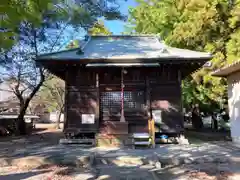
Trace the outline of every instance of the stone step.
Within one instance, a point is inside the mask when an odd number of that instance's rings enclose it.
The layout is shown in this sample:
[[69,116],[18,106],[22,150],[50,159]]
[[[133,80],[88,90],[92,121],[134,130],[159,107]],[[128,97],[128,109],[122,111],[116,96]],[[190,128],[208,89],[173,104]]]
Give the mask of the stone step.
[[95,139],[60,139],[59,142],[59,144],[78,144],[85,147],[92,146],[93,146],[97,143],[95,143]]
[[134,133],[133,136],[134,139],[145,139],[150,138],[150,137],[149,133]]
[[132,140],[130,139],[132,138],[128,136],[130,135],[106,135],[100,134],[102,135],[97,135],[96,138],[96,142],[97,146],[108,147],[122,147],[126,146],[131,145]]
[[150,145],[150,142],[148,141],[136,141],[135,140],[134,145]]

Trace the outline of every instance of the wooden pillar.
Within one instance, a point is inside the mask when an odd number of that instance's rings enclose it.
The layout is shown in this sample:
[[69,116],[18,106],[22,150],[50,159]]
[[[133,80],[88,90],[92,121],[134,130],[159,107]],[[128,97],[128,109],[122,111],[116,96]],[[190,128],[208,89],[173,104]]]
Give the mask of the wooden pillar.
[[148,125],[149,133],[151,141],[151,144],[152,148],[155,148],[155,122],[153,118],[152,118],[151,101],[151,93],[150,84],[149,77],[147,74],[146,79],[146,91],[145,95],[146,99],[146,108],[148,115]]
[[125,85],[124,84],[124,71],[125,71],[123,67],[121,70],[121,113],[120,122],[126,122],[124,112],[124,89]]
[[151,103],[151,99],[150,95],[151,91],[150,86],[149,76],[147,74],[146,77],[145,84],[146,90],[145,94],[146,104],[146,108],[149,118],[152,119]]
[[180,107],[179,113],[181,118],[182,124],[183,127],[184,125],[184,116],[183,112],[184,114],[183,109],[182,94],[182,85],[181,87],[182,80],[182,76],[181,69],[178,69],[177,73],[178,72],[177,76],[178,78],[178,82],[180,90],[180,98],[179,99],[180,103],[179,101]]
[[69,77],[68,72],[68,65],[67,68],[65,72],[65,93],[64,102],[65,100],[64,105],[64,125],[63,129],[65,130],[67,127],[67,115],[68,109],[67,111],[68,105],[67,107],[68,101],[68,82],[67,84],[68,80],[68,75]]
[[99,130],[100,122],[100,112],[101,114],[100,109],[100,97],[99,82],[99,74],[100,73],[96,72],[96,84],[97,98],[97,107],[98,107],[97,111],[97,115],[95,119],[97,123],[97,125],[96,125]]
[[178,79],[178,83],[180,87],[180,92],[181,94],[180,99],[180,103],[181,113],[183,109],[182,98],[182,85],[181,87],[182,79],[181,71],[179,68],[177,72],[179,73],[177,75]]

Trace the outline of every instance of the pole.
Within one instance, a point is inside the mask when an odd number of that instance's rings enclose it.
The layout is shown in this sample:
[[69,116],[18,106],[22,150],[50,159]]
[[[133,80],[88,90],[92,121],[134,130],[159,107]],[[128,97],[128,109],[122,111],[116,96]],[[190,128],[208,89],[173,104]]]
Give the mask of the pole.
[[124,109],[124,68],[122,68],[121,73],[121,113],[120,122],[125,122]]

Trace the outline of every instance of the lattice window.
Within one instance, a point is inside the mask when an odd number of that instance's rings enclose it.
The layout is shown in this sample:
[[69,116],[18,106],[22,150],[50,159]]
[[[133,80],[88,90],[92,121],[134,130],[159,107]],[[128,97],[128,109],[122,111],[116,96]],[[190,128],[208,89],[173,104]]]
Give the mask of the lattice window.
[[[101,104],[101,111],[103,112],[116,113],[120,113],[121,109],[121,92],[119,91],[115,91],[117,92],[103,92],[102,91],[100,99],[101,98],[100,102]],[[133,91],[127,91],[125,92],[124,93],[124,108],[125,112],[130,111],[138,111],[144,107],[144,92],[142,91],[135,92]]]

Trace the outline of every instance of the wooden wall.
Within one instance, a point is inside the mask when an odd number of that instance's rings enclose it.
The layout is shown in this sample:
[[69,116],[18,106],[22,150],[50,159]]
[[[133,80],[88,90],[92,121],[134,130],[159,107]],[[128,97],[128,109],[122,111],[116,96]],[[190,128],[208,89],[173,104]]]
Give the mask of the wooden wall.
[[179,71],[177,66],[165,66],[159,71],[156,70],[151,72],[149,76],[151,109],[154,110],[161,110],[162,112],[162,122],[160,126],[160,130],[163,132],[175,133],[183,130],[183,117],[181,113],[182,109],[181,90],[181,75]]
[[[65,111],[66,116],[65,123],[65,129],[69,128],[78,130],[82,132],[95,132],[98,130],[99,116],[99,106],[98,89],[96,86],[96,77],[94,72],[90,72],[86,69],[77,67],[69,67],[66,77],[66,95],[65,102],[66,100]],[[95,114],[95,124],[82,124],[82,114]]]
[[[174,132],[178,132],[183,126],[183,119],[181,113],[181,91],[179,75],[177,66],[164,66],[157,68],[126,68],[127,73],[124,76],[125,91],[124,96],[124,100],[125,118],[129,125],[129,133],[134,132],[140,132],[147,131],[147,121],[151,115],[151,110],[158,109],[162,110],[162,115],[163,123],[161,126],[161,131]],[[66,87],[67,91],[66,96],[66,128],[76,128],[84,132],[96,132],[104,127],[105,122],[120,120],[121,102],[120,96],[121,86],[121,68],[100,68],[102,69],[90,68],[86,69],[77,67],[69,67],[66,77]],[[90,125],[82,124],[81,121],[81,114],[95,114],[95,124]]]

